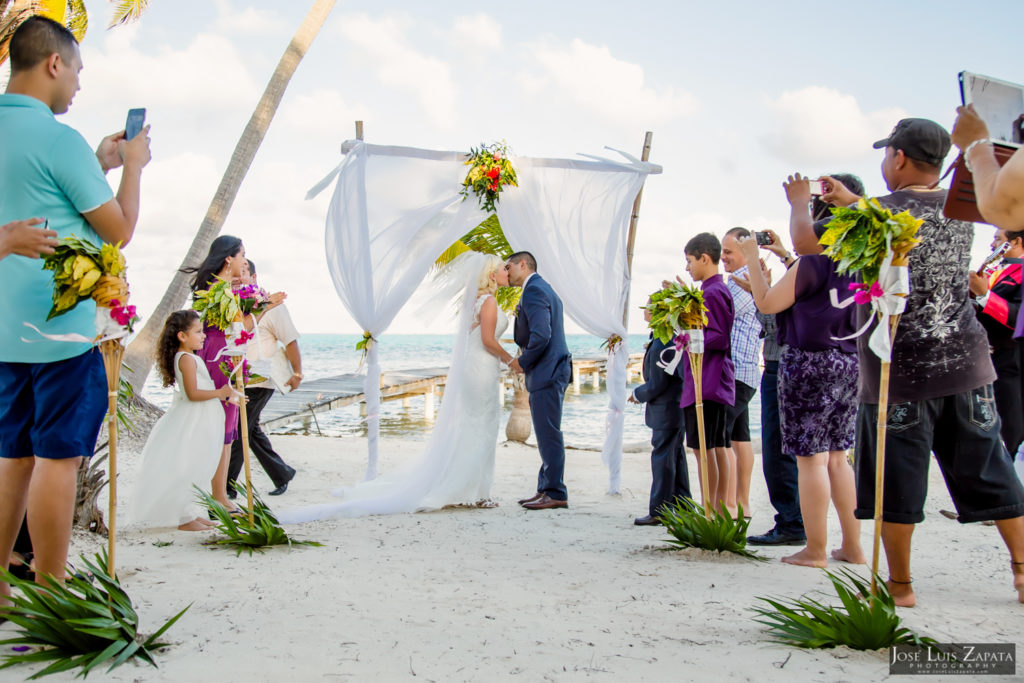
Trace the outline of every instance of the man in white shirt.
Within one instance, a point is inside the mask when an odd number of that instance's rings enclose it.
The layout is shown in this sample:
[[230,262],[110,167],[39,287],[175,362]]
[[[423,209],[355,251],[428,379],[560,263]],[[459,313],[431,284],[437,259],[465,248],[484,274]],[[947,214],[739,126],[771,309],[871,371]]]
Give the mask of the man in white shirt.
[[[281,384],[292,390],[297,389],[303,377],[301,370],[301,357],[298,345],[299,334],[285,305],[281,304],[267,311],[259,321],[257,328],[258,339],[252,341],[246,355],[248,360],[260,374],[271,376],[272,359],[279,351],[279,344],[284,346],[283,352],[292,373],[287,379],[281,376]],[[250,449],[272,481],[275,488],[268,494],[274,496],[284,494],[296,471],[286,463],[274,449],[269,439],[260,426],[260,414],[275,391],[275,383],[269,379],[263,383],[246,387],[245,392],[247,399],[247,423]],[[242,444],[240,438],[233,441],[228,472],[229,496],[234,498],[234,487],[230,484],[237,479],[243,466]],[[256,271],[254,263],[248,260],[248,274],[243,273],[243,281],[247,284],[256,284]]]

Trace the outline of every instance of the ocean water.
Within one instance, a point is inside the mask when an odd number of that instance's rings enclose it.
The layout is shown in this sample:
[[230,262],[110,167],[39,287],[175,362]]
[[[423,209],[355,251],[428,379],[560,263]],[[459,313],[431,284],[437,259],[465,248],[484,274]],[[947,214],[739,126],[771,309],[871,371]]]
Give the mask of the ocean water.
[[[600,449],[605,437],[608,399],[603,378],[599,389],[593,389],[588,377],[584,377],[579,393],[570,385],[565,398],[562,424],[567,446],[585,449]],[[448,366],[454,341],[453,335],[385,335],[380,340],[379,352],[382,371]],[[354,348],[362,335],[306,334],[299,341],[303,362],[303,373],[306,381],[342,374],[356,372],[361,354]],[[434,421],[425,419],[423,398],[412,398],[410,408],[404,408],[400,400],[381,403],[380,436],[425,439],[429,434]],[[317,421],[304,430],[300,422],[275,430],[275,433],[309,432],[338,437],[364,436],[367,431],[356,404],[326,413],[317,413]],[[643,407],[627,403],[624,428],[624,443],[630,445],[649,443],[650,431],[644,424]],[[567,335],[567,342],[574,357],[594,356],[606,353],[601,349],[602,339],[589,335]],[[142,394],[163,409],[170,404],[171,390],[160,387],[156,372],[151,375]],[[753,439],[759,439],[759,401],[756,395],[750,406]],[[647,340],[646,335],[630,335],[628,340],[630,353],[642,353]],[[501,439],[512,407],[512,393],[510,389],[505,394]],[[642,380],[635,374],[630,389]]]

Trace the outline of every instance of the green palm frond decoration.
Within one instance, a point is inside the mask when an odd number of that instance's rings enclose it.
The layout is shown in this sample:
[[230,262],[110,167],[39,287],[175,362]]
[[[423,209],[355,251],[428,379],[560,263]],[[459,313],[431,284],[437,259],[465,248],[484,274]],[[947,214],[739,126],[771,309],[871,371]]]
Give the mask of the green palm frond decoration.
[[[321,543],[313,541],[301,541],[292,538],[283,530],[274,514],[253,490],[253,525],[249,524],[248,514],[233,515],[209,494],[196,487],[195,490],[200,503],[210,509],[218,523],[217,529],[225,536],[206,542],[212,546],[233,546],[238,556],[243,551],[248,551],[251,556],[253,552],[262,552],[264,548],[276,545],[285,545],[289,546],[302,545],[321,547]],[[245,485],[236,485],[236,490],[245,497]],[[243,513],[247,513],[247,508],[241,507]]]
[[729,514],[723,502],[720,510],[712,510],[712,517],[707,519],[704,508],[691,499],[680,498],[674,503],[664,505],[660,510],[659,519],[673,538],[665,539],[677,549],[690,547],[720,552],[730,552],[747,558],[763,561],[767,559],[746,548],[746,543],[749,521],[744,518],[742,507],[739,507],[736,520]]
[[754,620],[768,627],[772,641],[803,648],[832,648],[840,645],[860,650],[877,650],[899,644],[934,645],[934,640],[918,636],[914,631],[902,626],[894,601],[883,579],[877,577],[877,592],[873,594],[869,583],[846,568],[837,573],[825,571],[837,594],[842,606],[832,606],[807,596],[796,599],[758,597],[769,606],[751,608],[760,618]]
[[79,42],[83,39],[87,31],[88,25],[88,18],[87,11],[84,0],[67,0],[65,19],[65,24]]
[[12,605],[3,611],[3,616],[19,629],[13,637],[0,641],[0,646],[29,647],[30,652],[5,653],[1,670],[15,665],[50,662],[47,666],[31,676],[29,680],[81,667],[79,674],[84,677],[99,666],[109,664],[108,672],[132,658],[138,658],[156,667],[153,652],[168,645],[157,640],[192,606],[187,606],[146,639],[138,633],[139,618],[129,597],[116,579],[109,577],[106,550],[92,561],[81,556],[83,571],[68,567],[66,582],[50,581],[46,586],[18,578],[0,567],[0,578],[13,588]]
[[[434,273],[442,271],[461,254],[471,251],[487,254],[493,254],[505,259],[515,253],[504,234],[496,214],[491,214],[482,222],[446,249],[435,261]],[[511,313],[518,304],[523,290],[517,287],[502,287],[497,290],[495,297],[498,304],[506,313]]]
[[148,8],[149,0],[109,0],[113,3],[116,3],[108,29],[113,28],[119,25],[131,22],[138,21],[141,16]]

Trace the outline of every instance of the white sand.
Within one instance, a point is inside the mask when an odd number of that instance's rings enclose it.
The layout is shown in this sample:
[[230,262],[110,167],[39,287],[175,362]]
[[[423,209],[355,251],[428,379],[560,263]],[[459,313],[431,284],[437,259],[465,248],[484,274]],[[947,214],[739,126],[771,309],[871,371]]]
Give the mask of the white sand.
[[[118,569],[148,632],[189,603],[192,609],[166,634],[174,646],[159,653],[159,669],[130,664],[89,678],[114,681],[519,680],[679,681],[684,680],[880,680],[889,674],[884,654],[846,650],[803,651],[769,643],[748,610],[763,595],[792,597],[829,586],[822,572],[778,563],[792,548],[765,549],[772,562],[762,563],[693,551],[661,552],[665,532],[659,527],[633,527],[632,518],[645,513],[650,475],[647,453],[627,454],[623,465],[624,492],[619,497],[606,496],[607,475],[597,453],[570,450],[566,467],[571,509],[559,511],[525,512],[514,501],[533,492],[539,459],[533,447],[499,445],[494,490],[500,508],[328,521],[296,526],[294,536],[322,541],[325,548],[272,549],[251,557],[201,545],[208,533],[123,529],[119,534]],[[915,539],[914,578],[920,607],[902,612],[907,625],[942,642],[1016,642],[1021,653],[1024,606],[1016,603],[1007,554],[994,527],[957,524],[936,514],[951,503],[935,467],[927,518]],[[325,500],[331,487],[359,480],[366,462],[366,440],[279,436],[274,443],[299,472],[285,497],[269,500],[291,505]],[[773,524],[760,467],[754,472],[752,533],[762,533]],[[381,469],[392,469],[420,451],[421,441],[382,441]],[[130,495],[138,457],[122,455],[121,500]],[[76,532],[73,554],[98,551],[104,539]],[[34,668],[0,672],[3,681],[27,677]],[[256,486],[267,491],[269,482],[259,470]],[[863,525],[863,539],[869,553],[870,524]],[[832,538],[839,538],[833,512]],[[73,680],[66,673],[47,680]]]

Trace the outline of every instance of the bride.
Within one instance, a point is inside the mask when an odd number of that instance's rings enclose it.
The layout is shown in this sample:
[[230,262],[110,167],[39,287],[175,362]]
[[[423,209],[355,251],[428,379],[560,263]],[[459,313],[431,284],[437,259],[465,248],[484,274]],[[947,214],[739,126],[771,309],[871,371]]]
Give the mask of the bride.
[[296,523],[331,517],[346,517],[426,511],[454,505],[493,507],[489,494],[492,482],[500,412],[499,386],[501,367],[511,362],[512,357],[498,342],[508,323],[508,318],[497,304],[494,294],[498,287],[509,285],[503,261],[499,256],[469,252],[455,259],[444,274],[449,283],[446,300],[450,300],[453,284],[461,294],[459,305],[460,311],[452,360],[435,426],[425,450],[411,466],[404,471],[336,491],[343,501],[281,511],[277,518],[283,523]]

